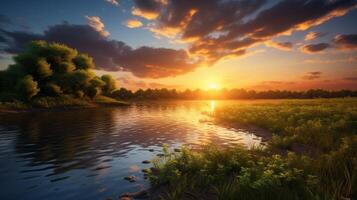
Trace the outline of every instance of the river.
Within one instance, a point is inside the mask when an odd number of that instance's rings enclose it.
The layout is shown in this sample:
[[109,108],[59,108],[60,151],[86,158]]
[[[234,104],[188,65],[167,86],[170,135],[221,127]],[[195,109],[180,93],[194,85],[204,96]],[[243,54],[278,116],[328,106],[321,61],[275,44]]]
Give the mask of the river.
[[[205,113],[214,112],[217,107],[238,102],[212,101],[170,101],[166,102],[151,102],[136,104],[126,107],[114,107],[72,110],[31,112],[8,114],[0,114],[0,199],[4,200],[17,199],[35,200],[42,199],[79,199],[94,200],[110,198],[116,199],[121,194],[125,192],[133,192],[149,187],[148,181],[143,178],[142,169],[150,167],[150,164],[142,164],[142,160],[149,160],[162,151],[162,145],[167,144],[172,148],[177,148],[184,144],[190,147],[198,147],[209,144],[224,145],[242,144],[248,146],[259,144],[262,139],[247,131],[223,127],[213,124]],[[137,181],[132,183],[122,178],[130,175],[137,176]]]

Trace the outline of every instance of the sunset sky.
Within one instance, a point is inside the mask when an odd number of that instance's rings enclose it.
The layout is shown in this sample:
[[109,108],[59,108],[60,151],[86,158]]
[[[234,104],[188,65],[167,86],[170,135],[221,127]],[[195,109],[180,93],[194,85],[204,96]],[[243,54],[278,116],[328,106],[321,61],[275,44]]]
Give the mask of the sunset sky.
[[92,56],[97,66],[96,74],[111,73],[117,80],[119,86],[131,89],[146,88],[160,88],[164,87],[177,89],[242,88],[261,90],[274,89],[282,89],[299,90],[312,88],[335,89],[357,89],[357,0],[144,0],[2,0],[0,8],[0,69],[6,69],[12,62],[11,57],[22,50],[27,41],[39,39],[64,43]]

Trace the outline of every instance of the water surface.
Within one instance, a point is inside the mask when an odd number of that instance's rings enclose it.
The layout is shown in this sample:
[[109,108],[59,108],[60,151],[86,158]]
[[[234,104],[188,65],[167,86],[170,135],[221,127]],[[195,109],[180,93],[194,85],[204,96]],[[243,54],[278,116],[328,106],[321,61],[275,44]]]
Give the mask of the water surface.
[[[208,117],[202,113],[214,112],[217,106],[235,102],[213,101],[171,101],[167,102],[149,103],[125,107],[85,109],[77,110],[34,112],[30,113],[0,114],[0,199],[84,199],[89,200],[93,199],[117,198],[121,193],[138,191],[143,188],[148,188],[149,184],[144,178],[140,170],[151,166],[141,161],[149,159],[161,152],[163,143],[173,148],[183,145],[194,146],[200,146],[213,143],[219,145],[241,144],[251,146],[259,143],[261,139],[246,131],[222,127],[209,122]],[[139,179],[134,183],[130,183],[122,178],[129,175],[134,175]]]

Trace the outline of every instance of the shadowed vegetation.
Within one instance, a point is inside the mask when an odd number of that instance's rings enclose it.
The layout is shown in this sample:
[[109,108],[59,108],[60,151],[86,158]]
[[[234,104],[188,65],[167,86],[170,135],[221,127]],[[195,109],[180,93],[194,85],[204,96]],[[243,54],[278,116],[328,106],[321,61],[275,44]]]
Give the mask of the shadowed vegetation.
[[145,90],[141,89],[134,91],[129,90],[124,88],[120,88],[113,93],[113,97],[125,100],[129,99],[140,100],[155,100],[178,99],[200,100],[205,99],[301,99],[324,98],[330,98],[353,97],[357,97],[357,90],[345,90],[331,91],[319,89],[312,89],[304,91],[271,90],[264,91],[260,91],[240,89],[235,89],[205,90],[195,89],[197,90],[189,90],[179,91],[175,89],[169,89],[165,88],[157,89],[152,89],[150,88]]
[[263,147],[258,147],[251,149],[246,149],[241,147],[229,148],[208,147],[201,151],[193,151],[184,148],[181,153],[172,153],[165,146],[165,157],[154,159],[154,164],[157,169],[151,176],[152,185],[164,187],[166,192],[161,195],[165,199],[189,199],[193,196],[200,199],[353,199],[357,198],[357,99],[347,98],[348,99],[308,100],[293,100],[273,104],[237,105],[219,109],[211,116],[219,123],[231,123],[235,125],[252,125],[267,129],[273,133],[272,139]]

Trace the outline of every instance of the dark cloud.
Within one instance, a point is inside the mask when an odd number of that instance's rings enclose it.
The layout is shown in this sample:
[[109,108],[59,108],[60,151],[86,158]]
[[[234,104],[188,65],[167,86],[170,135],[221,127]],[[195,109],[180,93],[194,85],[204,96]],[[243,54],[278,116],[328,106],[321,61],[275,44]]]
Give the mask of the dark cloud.
[[1,14],[0,15],[0,25],[3,25],[12,24],[11,20],[6,16]]
[[311,53],[309,54],[315,53],[319,53],[331,47],[331,45],[327,43],[318,43],[316,44],[310,44],[306,45],[301,48],[301,51],[305,53]]
[[164,4],[164,2],[160,0],[134,0],[136,7],[137,8],[145,12],[159,12],[161,8]]
[[123,42],[109,39],[99,32],[87,25],[76,25],[65,23],[62,24],[51,26],[42,34],[36,34],[19,31],[15,32],[0,30],[1,40],[6,39],[6,47],[2,50],[8,53],[18,53],[23,49],[25,44],[32,40],[44,40],[66,44],[92,56],[99,69],[115,71],[123,70],[132,72],[135,76],[142,77],[159,78],[163,77],[174,76],[186,73],[195,69],[198,64],[191,61],[186,51],[163,48],[142,47],[135,49],[127,45]]
[[132,14],[134,15],[143,17],[147,19],[153,19],[157,18],[161,9],[165,4],[165,1],[163,0],[134,0],[135,6],[132,10]]
[[353,49],[357,49],[357,34],[350,34],[348,35],[337,35],[334,39],[333,41],[337,48],[350,50]]
[[17,20],[12,19],[5,15],[1,14],[0,15],[0,27],[4,28],[5,27],[11,27],[20,28],[25,30],[29,30],[30,29],[29,25],[27,25],[25,20],[21,18],[17,18]]
[[[193,55],[204,57],[208,62],[212,63],[226,56],[236,56],[243,55],[246,49],[257,43],[269,41],[274,37],[283,34],[288,34],[297,30],[306,30],[311,27],[315,26],[335,17],[344,15],[349,11],[355,8],[357,1],[353,0],[283,0],[268,8],[262,10],[265,0],[242,0],[238,1],[216,0],[197,0],[193,1],[167,0],[167,4],[163,3],[153,6],[155,11],[158,16],[154,18],[154,25],[149,29],[156,34],[173,37],[180,40],[192,42],[189,49]],[[144,9],[144,7],[136,2],[135,8],[140,9]],[[166,2],[158,0],[154,2]]]
[[343,78],[343,80],[350,81],[357,81],[357,76],[355,77],[347,77]]
[[319,79],[321,78],[322,72],[316,71],[312,72],[307,72],[302,78],[302,79],[307,80],[312,80]]

